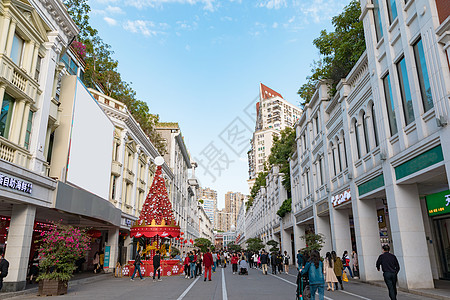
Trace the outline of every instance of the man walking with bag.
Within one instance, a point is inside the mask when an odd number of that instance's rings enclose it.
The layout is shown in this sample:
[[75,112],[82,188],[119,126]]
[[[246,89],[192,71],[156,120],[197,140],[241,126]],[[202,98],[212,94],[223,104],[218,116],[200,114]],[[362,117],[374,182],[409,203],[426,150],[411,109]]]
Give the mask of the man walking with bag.
[[131,281],[133,281],[136,274],[136,272],[138,272],[141,280],[145,280],[146,279],[142,277],[141,270],[140,271],[141,259],[142,251],[140,251],[136,253],[134,264],[135,268],[133,273],[131,277]]
[[3,278],[7,276],[8,274],[9,263],[4,257],[4,250],[0,248],[0,291],[2,290],[3,282]]
[[396,287],[397,281],[397,275],[400,269],[398,261],[395,255],[389,253],[390,248],[387,244],[382,247],[384,253],[380,255],[376,263],[376,267],[379,272],[381,266],[383,273],[384,280],[388,288],[390,300],[396,300],[397,291]]
[[207,249],[207,251],[203,256],[203,264],[205,268],[204,277],[204,281],[206,281],[208,272],[209,272],[209,281],[211,281],[211,270],[213,263],[213,256],[210,252],[210,249]]

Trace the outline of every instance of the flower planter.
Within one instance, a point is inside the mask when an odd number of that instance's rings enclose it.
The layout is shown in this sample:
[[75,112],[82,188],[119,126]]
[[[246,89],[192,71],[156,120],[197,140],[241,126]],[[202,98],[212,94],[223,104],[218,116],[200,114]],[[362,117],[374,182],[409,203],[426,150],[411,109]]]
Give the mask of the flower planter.
[[50,280],[44,279],[39,281],[39,285],[38,294],[40,296],[50,296],[67,294],[68,285],[68,281],[54,280]]

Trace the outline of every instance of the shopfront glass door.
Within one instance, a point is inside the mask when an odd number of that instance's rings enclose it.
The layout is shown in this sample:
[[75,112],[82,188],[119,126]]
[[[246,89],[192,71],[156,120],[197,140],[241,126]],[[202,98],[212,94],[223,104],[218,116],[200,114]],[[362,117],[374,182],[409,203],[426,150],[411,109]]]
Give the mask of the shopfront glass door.
[[440,258],[443,275],[444,279],[450,279],[450,218],[446,219],[435,220],[436,229],[438,236]]

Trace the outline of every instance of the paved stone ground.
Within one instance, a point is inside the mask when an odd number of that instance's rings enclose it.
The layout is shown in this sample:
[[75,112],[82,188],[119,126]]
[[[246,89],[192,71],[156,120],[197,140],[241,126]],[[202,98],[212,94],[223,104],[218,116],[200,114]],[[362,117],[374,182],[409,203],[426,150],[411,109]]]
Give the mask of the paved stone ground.
[[[132,281],[128,278],[116,278],[110,277],[91,283],[80,284],[69,288],[68,295],[50,298],[55,299],[64,298],[85,300],[116,299],[168,299],[185,300],[212,299],[216,300],[241,299],[273,300],[278,299],[295,299],[296,283],[296,270],[291,270],[291,274],[263,275],[261,271],[252,269],[248,276],[233,275],[230,267],[224,269],[220,268],[212,275],[212,281],[203,282],[203,277],[196,279],[186,279],[182,276],[166,277],[160,282],[153,282],[150,277],[143,281],[139,279]],[[326,300],[350,300],[354,299],[381,300],[389,299],[387,289],[355,281],[344,284],[345,291],[325,292]],[[398,300],[424,299],[424,297],[401,292],[398,293]],[[23,295],[12,299],[43,299],[34,295]]]

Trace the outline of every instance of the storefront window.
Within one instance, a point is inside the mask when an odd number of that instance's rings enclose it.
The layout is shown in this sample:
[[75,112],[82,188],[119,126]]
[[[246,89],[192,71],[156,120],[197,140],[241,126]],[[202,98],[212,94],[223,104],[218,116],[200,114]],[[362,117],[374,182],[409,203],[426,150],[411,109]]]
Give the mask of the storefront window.
[[0,115],[0,136],[7,138],[8,138],[9,130],[11,122],[12,117],[12,113],[14,101],[15,99],[8,94],[6,93],[5,92],[4,97],[2,104]]

